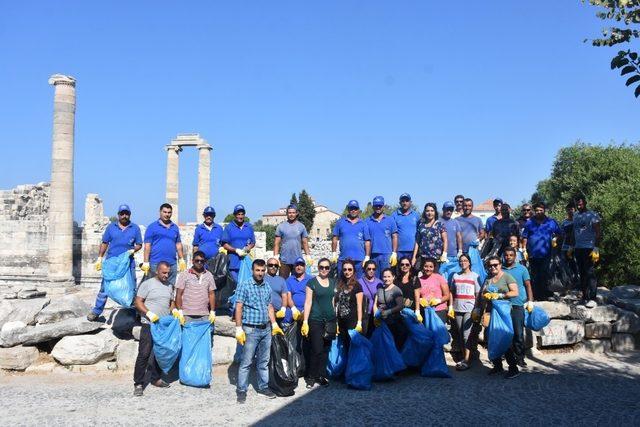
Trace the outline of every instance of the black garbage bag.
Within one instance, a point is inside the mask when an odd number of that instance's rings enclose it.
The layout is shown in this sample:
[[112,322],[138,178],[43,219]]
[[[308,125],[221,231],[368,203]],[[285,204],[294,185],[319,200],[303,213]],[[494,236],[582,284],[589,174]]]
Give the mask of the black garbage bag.
[[580,285],[580,278],[579,273],[576,262],[574,258],[567,259],[565,256],[561,256],[560,261],[561,275],[563,279],[563,283],[565,283],[567,287],[566,290],[578,289]]
[[285,336],[281,335],[276,335],[272,337],[270,353],[270,358],[268,366],[269,376],[269,387],[277,396],[293,396],[298,383],[298,377],[293,366],[291,365],[288,345]]
[[227,303],[229,299],[235,292],[237,285],[236,281],[228,269],[225,280],[225,285],[221,289],[219,288],[215,291],[216,301],[216,307],[222,308],[223,307],[228,307]]
[[547,283],[549,292],[557,292],[562,294],[575,287],[574,276],[570,269],[570,266],[564,261],[559,253],[554,253],[549,260],[548,273],[548,279]]
[[288,347],[290,364],[293,368],[298,378],[304,377],[306,368],[306,362],[303,347],[303,340],[299,328],[298,323],[294,322],[285,328],[284,334]]
[[488,238],[483,247],[480,255],[484,262],[489,257],[493,256],[497,256],[501,253],[502,243],[499,239],[492,238]]
[[337,279],[338,275],[338,268],[337,263],[331,263],[330,268],[329,276],[327,277]]
[[226,254],[222,253],[218,253],[215,257],[210,258],[208,261],[208,269],[214,277],[215,284],[217,289],[220,290],[225,287],[227,281],[228,267],[228,258]]

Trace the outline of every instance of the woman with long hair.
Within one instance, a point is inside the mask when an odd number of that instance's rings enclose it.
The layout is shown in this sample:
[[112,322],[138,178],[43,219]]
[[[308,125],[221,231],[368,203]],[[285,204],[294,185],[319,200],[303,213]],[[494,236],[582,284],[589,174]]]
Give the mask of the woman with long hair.
[[395,285],[402,291],[404,300],[402,305],[405,307],[414,310],[419,321],[422,322],[422,317],[420,313],[420,307],[419,303],[420,295],[420,284],[417,279],[412,268],[410,259],[408,257],[404,257],[399,260],[398,267],[398,272],[395,279]]
[[376,323],[382,321],[386,323],[392,333],[396,347],[400,351],[403,346],[407,336],[407,331],[399,312],[404,308],[404,298],[402,292],[399,287],[395,285],[396,279],[395,274],[391,268],[383,269],[382,276],[383,285],[378,288],[375,300],[374,305]]
[[356,272],[354,260],[346,259],[342,265],[342,273],[337,285],[334,301],[337,318],[337,322],[339,333],[346,348],[348,349],[350,341],[348,330],[353,329],[362,334],[363,303],[363,291],[361,286],[356,279]]
[[437,314],[444,323],[446,323],[447,311],[448,302],[450,298],[450,292],[448,284],[445,278],[436,272],[437,261],[431,257],[424,260],[422,271],[422,275],[419,279],[420,287],[420,304],[425,307],[429,306],[434,308]]
[[433,258],[443,263],[448,262],[447,253],[447,249],[448,243],[446,227],[438,220],[438,214],[437,207],[435,203],[430,202],[425,204],[422,216],[417,226],[416,237],[416,242],[414,246],[412,265],[420,272],[423,261],[427,258]]
[[[374,261],[369,260],[364,265],[364,273],[358,281],[361,286],[363,291],[363,333],[368,337],[370,337],[373,330],[373,316],[374,300],[377,293],[377,289],[382,286],[382,281],[377,277],[376,272],[377,267]],[[365,299],[368,304],[364,304]]]

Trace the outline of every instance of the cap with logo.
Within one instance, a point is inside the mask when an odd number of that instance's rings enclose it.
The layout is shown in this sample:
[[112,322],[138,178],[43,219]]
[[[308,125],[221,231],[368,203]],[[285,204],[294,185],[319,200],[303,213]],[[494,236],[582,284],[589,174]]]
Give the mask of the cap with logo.
[[234,208],[233,213],[234,215],[241,211],[246,213],[245,207],[241,204],[237,204]]
[[347,208],[350,209],[360,209],[359,204],[357,200],[350,200],[347,205]]
[[399,198],[400,201],[411,201],[411,197],[410,194],[406,193],[402,193]]
[[375,196],[372,202],[373,207],[374,206],[384,206],[385,204],[384,198],[381,196]]
[[130,209],[129,205],[125,204],[121,204],[118,208],[118,213],[124,212],[128,212],[131,213],[131,209]]

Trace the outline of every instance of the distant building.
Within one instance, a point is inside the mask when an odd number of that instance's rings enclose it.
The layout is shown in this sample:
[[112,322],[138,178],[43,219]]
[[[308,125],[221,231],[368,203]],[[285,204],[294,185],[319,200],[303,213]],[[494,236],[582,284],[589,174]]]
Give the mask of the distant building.
[[474,205],[473,214],[478,217],[482,219],[483,223],[486,223],[486,219],[495,214],[495,211],[493,207],[493,199],[487,199],[487,200],[478,205]]
[[[331,234],[331,223],[340,218],[340,215],[332,211],[324,205],[320,205],[313,201],[316,214],[314,220],[313,226],[311,230],[308,230],[310,241],[326,240],[330,238]],[[264,214],[261,218],[263,224],[275,225],[276,226],[282,222],[286,221],[286,207],[283,207],[271,213]]]

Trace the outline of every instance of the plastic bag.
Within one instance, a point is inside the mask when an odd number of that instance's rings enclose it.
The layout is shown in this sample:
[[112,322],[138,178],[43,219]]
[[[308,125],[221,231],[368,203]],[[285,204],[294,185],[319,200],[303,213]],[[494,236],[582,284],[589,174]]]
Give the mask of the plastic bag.
[[478,250],[476,246],[470,246],[468,253],[471,260],[471,270],[479,275],[479,283],[484,283],[487,276],[483,261]]
[[427,330],[425,326],[417,320],[415,313],[406,307],[400,312],[408,331],[408,336],[401,351],[401,355],[404,362],[407,366],[414,367],[419,367],[423,365],[434,344],[433,335],[431,331]]
[[247,255],[247,256],[243,257],[240,262],[240,266],[238,274],[237,286],[241,285],[252,278],[252,261],[251,257]]
[[446,328],[446,326],[437,314],[434,307],[426,307],[425,310],[424,320],[424,324],[427,330],[431,331],[435,346],[441,346],[446,345],[450,340],[450,336]]
[[451,260],[446,263],[441,264],[438,271],[440,275],[441,275],[449,282],[451,276],[460,270],[458,260],[454,258],[448,258]]
[[421,375],[425,377],[440,378],[451,378],[446,361],[443,347],[436,345],[431,350],[421,370]]
[[183,326],[182,339],[182,350],[179,365],[179,378],[181,383],[187,385],[197,387],[208,387],[211,381],[212,357],[211,325],[208,320],[187,323]]
[[340,336],[337,336],[332,342],[328,357],[327,366],[327,372],[329,376],[335,378],[340,377],[344,373],[346,366],[347,359],[346,350]]
[[268,364],[269,376],[269,387],[277,396],[293,396],[298,383],[298,376],[294,366],[290,363],[291,359],[290,348],[284,335],[274,335],[271,340],[270,359]]
[[491,319],[487,330],[488,342],[488,356],[491,361],[501,358],[510,347],[512,343],[514,332],[511,316],[511,305],[508,301],[494,300],[492,302]]
[[373,368],[372,359],[372,343],[363,335],[353,330],[348,331],[351,340],[349,350],[348,360],[346,365],[345,376],[345,383],[349,386],[361,390],[370,390],[372,385]]
[[179,320],[170,315],[161,317],[158,322],[152,323],[150,327],[153,341],[153,349],[156,361],[164,373],[168,373],[174,365],[180,354],[182,346],[182,329]]
[[133,302],[135,294],[136,285],[134,277],[131,273],[131,259],[128,252],[123,252],[120,256],[107,258],[102,265],[102,275],[104,283],[104,290],[107,296],[123,307],[129,307]]
[[525,326],[530,329],[534,331],[539,331],[541,330],[550,323],[550,319],[546,311],[539,307],[535,306],[530,314],[526,309],[525,312]]
[[208,260],[207,266],[209,271],[212,273],[216,287],[218,291],[224,288],[226,284],[228,271],[228,258],[227,254],[223,253],[218,253],[216,256]]
[[502,247],[502,242],[498,239],[496,239],[491,237],[487,239],[487,240],[482,248],[480,255],[483,260],[485,260],[489,257],[494,256],[498,256]]
[[298,377],[304,377],[306,367],[302,343],[302,339],[298,324],[299,323],[295,322],[289,325],[284,331],[284,336],[288,347],[289,361]]
[[393,378],[396,373],[407,368],[396,347],[393,336],[387,325],[383,322],[380,326],[375,329],[370,340],[372,345],[373,379],[379,381]]

